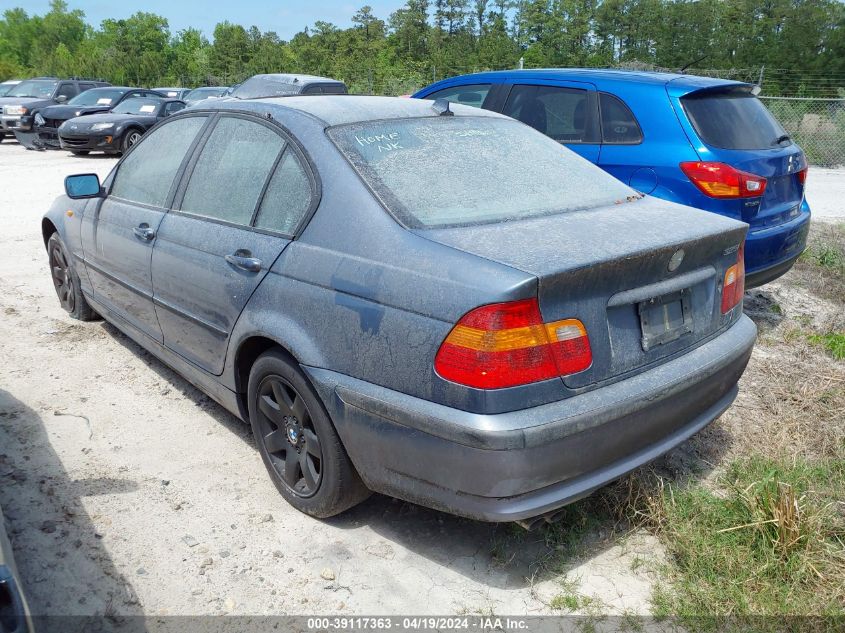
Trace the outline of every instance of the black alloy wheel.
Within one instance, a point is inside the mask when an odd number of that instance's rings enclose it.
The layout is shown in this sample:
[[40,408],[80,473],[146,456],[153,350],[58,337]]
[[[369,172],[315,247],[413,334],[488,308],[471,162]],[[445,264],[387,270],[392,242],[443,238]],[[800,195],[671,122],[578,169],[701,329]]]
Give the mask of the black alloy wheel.
[[278,375],[269,375],[261,383],[258,390],[258,404],[260,437],[272,465],[288,489],[298,497],[307,498],[313,496],[321,485],[323,459],[320,441],[307,406],[303,398],[288,381]]
[[76,306],[76,293],[72,277],[72,273],[67,256],[60,242],[57,240],[50,243],[49,256],[49,260],[53,283],[62,308],[69,313],[73,314]]

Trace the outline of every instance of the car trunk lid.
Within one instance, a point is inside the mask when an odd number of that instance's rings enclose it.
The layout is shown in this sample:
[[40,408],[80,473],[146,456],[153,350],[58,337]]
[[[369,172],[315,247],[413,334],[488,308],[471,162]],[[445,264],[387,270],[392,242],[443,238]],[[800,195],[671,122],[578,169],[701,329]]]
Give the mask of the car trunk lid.
[[525,220],[455,228],[420,230],[420,234],[443,244],[522,270],[538,277],[538,296],[543,319],[547,322],[573,318],[581,320],[587,330],[593,352],[593,365],[586,370],[563,378],[569,388],[582,388],[629,374],[665,360],[705,340],[738,316],[736,309],[723,317],[720,310],[721,282],[727,269],[736,262],[737,250],[744,238],[746,225],[730,219],[656,199],[646,198],[615,205]]

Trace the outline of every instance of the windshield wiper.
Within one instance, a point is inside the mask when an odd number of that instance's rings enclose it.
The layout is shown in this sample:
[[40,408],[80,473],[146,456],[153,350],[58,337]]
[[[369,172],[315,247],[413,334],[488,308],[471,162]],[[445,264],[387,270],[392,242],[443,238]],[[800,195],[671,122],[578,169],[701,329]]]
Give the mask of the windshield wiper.
[[783,142],[786,141],[791,140],[791,138],[788,134],[784,134],[775,139],[774,141],[774,145],[778,145]]

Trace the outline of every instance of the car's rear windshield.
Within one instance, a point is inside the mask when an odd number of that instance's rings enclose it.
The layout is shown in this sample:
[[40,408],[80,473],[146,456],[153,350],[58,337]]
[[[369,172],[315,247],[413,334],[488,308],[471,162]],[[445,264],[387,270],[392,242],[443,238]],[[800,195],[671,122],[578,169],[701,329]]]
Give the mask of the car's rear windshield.
[[427,228],[487,223],[523,219],[611,204],[636,194],[633,190],[561,145],[519,122],[502,118],[442,116],[434,117],[378,121],[334,127],[328,134],[375,193],[398,219],[410,228]]
[[85,91],[68,101],[68,105],[87,106],[99,105],[106,106],[114,104],[123,95],[124,91],[117,89],[104,88],[100,89],[90,89]]
[[114,113],[154,115],[157,111],[163,100],[155,98],[130,98],[116,106],[112,111]]
[[724,93],[707,93],[683,97],[682,103],[687,115],[699,136],[707,144],[717,148],[743,150],[768,149],[789,144],[785,131],[761,101],[748,92],[728,92]]

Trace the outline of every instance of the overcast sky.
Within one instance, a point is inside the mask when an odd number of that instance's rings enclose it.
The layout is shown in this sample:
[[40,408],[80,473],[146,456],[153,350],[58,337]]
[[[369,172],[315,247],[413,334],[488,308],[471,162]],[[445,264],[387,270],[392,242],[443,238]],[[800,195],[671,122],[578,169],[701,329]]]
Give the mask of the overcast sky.
[[[86,21],[97,27],[105,18],[125,18],[140,10],[158,14],[167,17],[172,34],[188,27],[199,28],[211,39],[215,24],[225,20],[248,27],[256,25],[263,31],[275,31],[282,39],[289,39],[297,32],[319,20],[330,22],[342,27],[350,26],[352,16],[361,6],[369,4],[377,17],[386,20],[390,13],[404,4],[404,0],[361,0],[359,4],[341,0],[334,1],[308,0],[243,0],[221,2],[213,0],[132,0],[121,2],[98,0],[68,0],[69,9],[81,9],[85,14]],[[0,11],[15,7],[23,7],[30,15],[46,13],[49,9],[49,0],[0,0]]]

